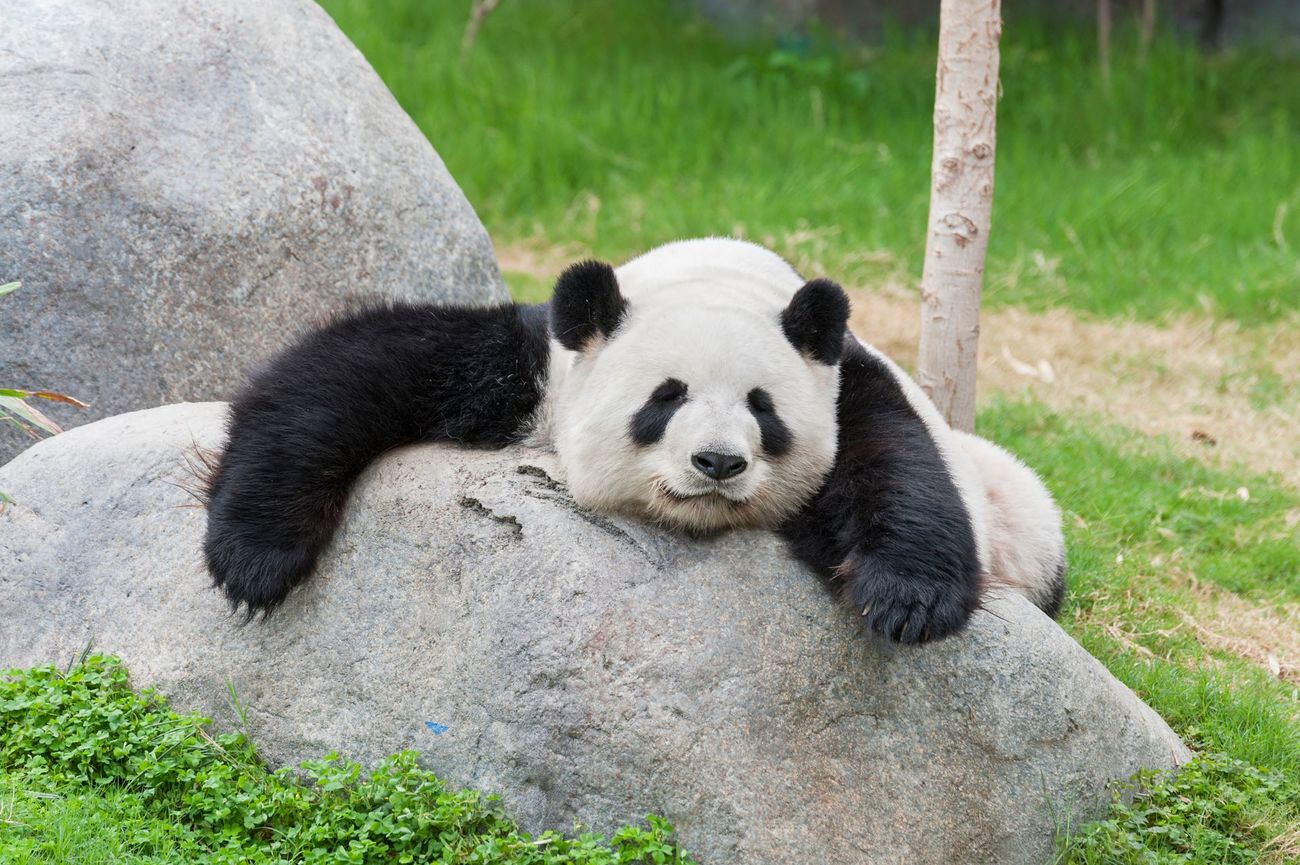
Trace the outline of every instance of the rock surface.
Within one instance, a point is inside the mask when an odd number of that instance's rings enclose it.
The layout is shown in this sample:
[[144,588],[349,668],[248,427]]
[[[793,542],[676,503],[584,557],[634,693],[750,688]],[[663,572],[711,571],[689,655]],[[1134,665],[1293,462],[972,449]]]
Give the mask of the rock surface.
[[[49,413],[68,424],[181,399],[225,399],[246,369],[283,345],[289,335],[358,295],[475,302],[506,299],[486,232],[432,148],[356,49],[312,0],[0,0],[0,283],[21,279],[23,290],[0,300],[0,386],[55,389],[93,404],[85,413],[54,405]],[[0,424],[0,464],[31,442]]]
[[775,537],[753,531],[693,542],[632,522],[581,513],[554,479],[550,456],[523,450],[487,453],[432,446],[396,451],[366,472],[322,572],[272,619],[241,627],[209,586],[198,556],[205,515],[184,493],[184,449],[221,442],[222,404],[173,405],[113,418],[43,441],[0,470],[0,487],[17,500],[0,515],[0,667],[67,661],[87,645],[123,656],[139,685],[156,685],[178,705],[234,724],[227,680],[247,709],[249,731],[272,762],[293,762],[333,748],[368,762],[398,748],[419,748],[428,766],[456,782],[503,794],[506,805],[528,828],[571,828],[574,819],[602,831],[653,810],[675,823],[686,846],[711,865],[813,863],[1038,863],[1049,861],[1053,822],[1097,814],[1108,780],[1182,760],[1187,752],[1163,722],[1054,624],[1018,596],[996,600],[963,637],[912,650],[890,650],[869,639],[815,578],[788,560]]

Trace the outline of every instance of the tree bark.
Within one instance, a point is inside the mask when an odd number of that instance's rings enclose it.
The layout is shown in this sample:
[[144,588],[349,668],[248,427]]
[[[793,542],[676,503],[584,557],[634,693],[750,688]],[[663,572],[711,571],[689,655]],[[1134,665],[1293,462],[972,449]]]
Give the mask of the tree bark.
[[1225,0],[1206,0],[1203,12],[1201,31],[1201,40],[1203,48],[1209,52],[1217,51],[1222,46],[1223,30],[1226,15]]
[[1104,85],[1109,89],[1111,81],[1111,37],[1113,28],[1112,23],[1110,0],[1096,0],[1098,57]]
[[460,62],[463,66],[467,61],[475,43],[479,32],[485,20],[499,6],[500,0],[475,0],[472,4],[461,44]]
[[971,431],[974,425],[979,306],[993,194],[1000,31],[1000,0],[942,0],[934,118],[934,141],[928,233],[922,284],[922,319],[917,379],[953,428]]
[[1157,14],[1157,0],[1142,0],[1139,22],[1140,48],[1140,58],[1144,63],[1148,55],[1154,36]]

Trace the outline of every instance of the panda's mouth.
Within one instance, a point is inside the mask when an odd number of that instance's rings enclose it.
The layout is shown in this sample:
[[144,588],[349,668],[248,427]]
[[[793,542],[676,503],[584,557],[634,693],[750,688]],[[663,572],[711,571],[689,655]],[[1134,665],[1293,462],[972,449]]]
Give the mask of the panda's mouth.
[[664,478],[656,478],[652,485],[652,499],[643,505],[646,514],[661,524],[683,530],[693,535],[705,535],[725,529],[754,528],[766,525],[770,522],[766,504],[766,493],[761,486],[744,490],[713,487],[684,491],[671,485]]
[[747,505],[749,501],[746,497],[741,499],[730,497],[721,488],[713,488],[691,493],[684,493],[674,489],[661,479],[655,485],[656,492],[662,497],[676,503],[686,504],[690,503],[708,505],[706,506],[722,505],[740,508]]

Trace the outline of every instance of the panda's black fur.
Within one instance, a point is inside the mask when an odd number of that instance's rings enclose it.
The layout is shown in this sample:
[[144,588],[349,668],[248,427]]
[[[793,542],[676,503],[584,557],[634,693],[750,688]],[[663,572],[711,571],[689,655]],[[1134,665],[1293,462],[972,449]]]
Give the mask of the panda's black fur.
[[[228,443],[207,484],[209,519],[204,549],[208,569],[231,603],[252,613],[271,611],[312,572],[342,519],[350,487],[368,464],[389,449],[416,442],[448,441],[468,446],[501,447],[527,439],[546,402],[553,342],[575,352],[616,336],[628,310],[612,267],[586,261],[564,272],[548,305],[478,308],[399,304],[373,305],[309,334],[257,371],[231,403]],[[840,367],[837,456],[819,491],[779,528],[794,554],[830,580],[873,632],[906,644],[940,638],[960,630],[979,603],[982,567],[969,513],[930,431],[909,402],[894,371],[847,334],[848,300],[838,285],[816,279],[799,290],[781,315],[780,328],[792,345],[813,362]],[[637,446],[656,443],[688,394],[692,383],[665,379],[628,418],[627,434]],[[779,460],[791,444],[790,430],[766,391],[758,386],[746,395],[767,458]],[[1047,611],[1055,614],[1059,592]]]
[[863,611],[868,628],[904,643],[916,642],[957,631],[980,602],[980,567],[967,511],[925,424],[912,409],[892,372],[850,338],[842,357],[838,409],[839,434],[836,464],[822,491],[781,530],[795,556],[838,582],[850,607]]
[[384,451],[417,441],[444,441],[497,448],[520,440],[542,399],[548,350],[547,311],[539,307],[451,308],[394,304],[374,306],[344,317],[302,339],[253,375],[231,403],[229,441],[207,488],[209,519],[204,551],[210,573],[232,601],[254,610],[270,610],[310,574],[341,520],[350,487],[364,468]]

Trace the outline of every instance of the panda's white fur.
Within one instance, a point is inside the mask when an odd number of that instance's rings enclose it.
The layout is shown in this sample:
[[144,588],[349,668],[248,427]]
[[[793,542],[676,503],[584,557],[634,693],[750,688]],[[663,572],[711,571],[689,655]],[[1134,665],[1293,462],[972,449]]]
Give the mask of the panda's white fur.
[[[803,358],[781,334],[777,318],[805,282],[784,259],[763,247],[740,240],[711,238],[673,242],[650,251],[614,270],[630,311],[605,348],[577,353],[552,343],[549,397],[534,440],[555,448],[576,501],[592,510],[631,512],[694,531],[779,524],[815,492],[835,461],[838,370]],[[859,338],[861,346],[890,370],[937,446],[969,516],[985,587],[1011,587],[1045,606],[1066,559],[1058,509],[1037,475],[1012,455],[987,440],[951,429],[925,392],[896,363]],[[625,433],[630,406],[670,376],[690,383],[693,400],[671,420],[663,443],[649,450],[632,446]],[[745,405],[745,393],[758,384],[769,389],[800,446],[780,461],[765,460],[758,445],[758,427]],[[691,453],[720,446],[742,454],[753,466],[730,485],[707,484],[690,466]]]
[[[811,497],[835,462],[838,369],[803,357],[782,333],[778,317],[805,282],[778,256],[761,247],[736,240],[706,239],[677,242],[659,247],[614,270],[629,307],[625,318],[606,345],[578,353],[553,342],[545,423],[539,424],[537,440],[553,443],[576,501],[593,510],[630,512],[695,532],[739,527],[774,527]],[[662,441],[650,448],[635,447],[626,434],[629,413],[668,377],[689,383],[691,399],[674,416]],[[747,393],[760,386],[770,392],[798,446],[779,460],[767,459],[759,445],[760,428],[746,404]],[[750,465],[740,476],[721,482],[710,481],[691,468],[691,456],[702,449],[741,455]]]
[[1035,472],[1006,450],[983,438],[958,431],[951,431],[962,458],[973,464],[980,486],[976,509],[968,506],[984,524],[976,533],[985,537],[981,564],[986,588],[1002,586],[1019,591],[1046,610],[1059,603],[1060,580],[1067,563],[1060,512],[1051,495]]

